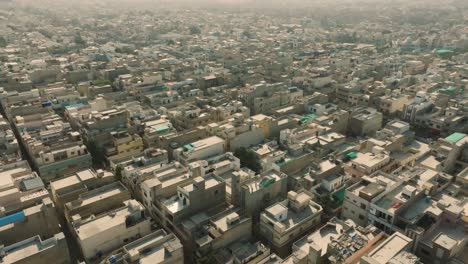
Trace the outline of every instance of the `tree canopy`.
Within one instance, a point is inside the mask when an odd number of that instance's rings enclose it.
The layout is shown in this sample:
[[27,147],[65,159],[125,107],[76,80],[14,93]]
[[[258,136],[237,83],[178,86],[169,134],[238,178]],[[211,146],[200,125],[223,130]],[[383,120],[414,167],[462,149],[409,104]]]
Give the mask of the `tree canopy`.
[[247,149],[247,148],[242,147],[235,150],[234,155],[240,159],[241,165],[242,167],[246,167],[258,173],[260,172],[262,168],[259,159],[252,150]]

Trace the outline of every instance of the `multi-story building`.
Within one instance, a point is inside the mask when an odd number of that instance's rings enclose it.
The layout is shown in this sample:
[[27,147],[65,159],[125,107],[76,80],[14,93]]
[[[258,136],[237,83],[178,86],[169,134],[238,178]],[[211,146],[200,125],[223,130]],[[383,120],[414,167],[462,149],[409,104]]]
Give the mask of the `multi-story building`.
[[[232,203],[240,207],[243,214],[250,217],[258,217],[261,211],[268,207],[268,206],[285,198],[287,193],[287,174],[273,170],[269,170],[255,176],[245,173],[236,173],[232,175],[231,186],[232,193],[231,196]],[[259,219],[252,219],[255,221]]]
[[378,110],[381,112],[385,115],[400,115],[403,111],[405,106],[409,103],[410,99],[408,95],[403,94],[395,92],[391,93],[393,94],[383,96],[379,98]]
[[373,177],[369,177],[365,176],[361,178],[358,182],[346,189],[345,196],[342,208],[342,217],[346,219],[351,219],[357,224],[365,227],[368,223],[368,212],[371,204],[379,194],[383,193],[385,190],[396,182],[384,176],[378,174]]
[[264,135],[264,131],[258,126],[250,119],[245,119],[242,114],[238,113],[233,115],[233,116],[224,122],[212,123],[207,125],[208,132],[221,138],[225,140],[226,144],[226,149],[234,152],[237,148],[254,146],[260,143],[265,139]]
[[173,234],[168,234],[163,230],[160,229],[134,241],[127,244],[104,259],[101,263],[106,264],[145,263],[154,263],[177,264],[184,262],[184,256],[183,247],[178,238]]
[[111,132],[112,142],[109,147],[105,148],[105,152],[106,156],[109,161],[113,161],[125,158],[131,157],[142,152],[144,148],[142,138],[137,134],[130,134],[126,131],[115,131]]
[[351,114],[349,121],[348,127],[348,131],[354,135],[359,136],[370,136],[374,134],[378,130],[382,127],[383,116],[382,113],[373,108],[368,108],[364,107],[360,108],[354,110]]
[[272,249],[280,256],[287,256],[290,252],[290,247],[293,242],[304,234],[320,224],[321,216],[323,210],[320,205],[312,201],[312,196],[305,192],[295,193],[297,192],[290,191],[286,200],[275,204],[265,209],[263,213],[260,216],[260,234],[272,245]]
[[77,199],[65,204],[64,209],[64,216],[70,225],[76,218],[83,219],[89,218],[92,215],[98,215],[103,213],[123,206],[125,201],[130,199],[131,196],[126,187],[119,182],[114,182],[80,194]]
[[177,228],[180,223],[189,216],[210,208],[215,208],[223,205],[226,203],[225,196],[225,183],[216,179],[213,177],[207,177],[205,178],[199,177],[194,178],[192,183],[177,186],[177,194],[168,198],[161,198],[160,203],[163,218],[161,220],[163,226],[167,226],[172,229]]
[[203,109],[195,105],[191,104],[185,104],[168,110],[168,115],[169,119],[174,126],[176,128],[180,130],[187,129],[193,129],[199,126],[203,126],[213,122],[219,121],[217,112],[216,108],[208,106],[204,107]]
[[407,121],[411,123],[419,123],[420,120],[417,120],[419,116],[422,116],[432,112],[434,108],[434,104],[427,98],[426,92],[422,91],[419,91],[411,102],[406,103],[404,106],[402,114],[403,120]]
[[283,263],[304,263],[308,264],[323,263],[357,263],[357,260],[370,248],[381,243],[385,236],[385,234],[373,226],[362,227],[357,225],[351,220],[344,221],[334,217],[319,229],[307,235],[293,243],[292,249],[293,253]]
[[437,160],[441,162],[441,170],[445,172],[451,173],[458,170],[459,172],[464,166],[464,162],[458,159],[467,148],[468,150],[468,135],[461,133],[454,133],[449,136],[445,138],[440,138],[435,142],[431,146],[432,154]]
[[65,122],[57,115],[45,114],[46,115],[34,114],[36,115],[18,116],[15,119],[15,127],[21,137],[20,139],[32,163],[37,170],[39,174],[44,180],[49,181],[52,179],[72,174],[78,171],[91,167],[91,156],[83,142],[80,133],[71,129],[70,124]]
[[410,252],[413,241],[412,239],[398,232],[396,232],[384,241],[374,249],[365,256],[362,257],[360,263],[365,264],[389,264],[398,263],[419,264],[423,263],[414,255]]
[[58,233],[51,237],[43,240],[39,235],[28,238],[6,247],[0,247],[0,254],[1,258],[0,263],[19,264],[50,264],[48,263],[66,264],[70,263],[69,251],[66,239],[64,233]]
[[345,164],[344,168],[346,172],[352,176],[353,183],[355,182],[361,177],[365,175],[369,175],[379,170],[385,166],[390,163],[391,159],[389,155],[385,152],[383,150],[381,147],[375,146],[372,152],[360,153],[362,152],[355,152],[355,157],[349,163]]
[[91,189],[99,188],[100,187],[111,183],[116,180],[113,173],[107,171],[99,170],[95,171],[91,169],[80,171],[71,176],[67,177],[54,181],[50,183],[51,196],[59,211],[63,211],[65,204],[74,200],[78,199],[79,195],[86,192]]
[[174,150],[174,158],[183,164],[188,164],[193,161],[200,160],[208,158],[212,156],[223,154],[226,149],[226,145],[225,141],[221,138],[216,136],[205,138],[185,145],[182,147]]
[[93,218],[85,219],[74,219],[72,232],[81,250],[83,256],[86,261],[96,261],[100,259],[113,251],[118,249],[128,243],[136,240],[151,233],[151,220],[145,214],[145,208],[135,200],[127,200],[124,206]]
[[11,163],[6,165],[0,166],[0,176],[1,180],[0,191],[0,213],[7,214],[21,210],[41,202],[45,198],[49,196],[49,194],[41,178],[37,174],[36,172],[33,172],[26,161],[20,161],[15,163]]
[[[178,235],[186,246],[187,245],[186,249],[189,253],[191,258],[199,259],[211,253],[219,250],[239,241],[247,241],[251,238],[252,232],[252,220],[248,218],[239,215],[236,208],[220,208],[216,210],[210,209],[201,211],[193,216],[189,217],[183,221],[180,232],[178,232]],[[203,216],[207,217],[204,219],[197,219]]]
[[37,205],[32,206],[18,212],[12,213],[5,215],[0,218],[0,241],[5,245],[10,245],[29,238],[37,234],[44,238],[49,238],[60,232],[59,220],[53,203],[49,197],[45,198]]
[[80,132],[85,140],[89,142],[93,140],[99,145],[103,146],[112,142],[112,137],[110,136],[110,132],[123,130],[128,127],[128,113],[125,108],[119,107],[114,107],[109,109],[98,111],[94,111],[90,113],[77,116],[76,123]]
[[283,83],[279,83],[269,84],[261,83],[256,85],[246,87],[240,91],[240,100],[250,109],[253,114],[267,114],[283,106],[289,105],[296,101],[303,96],[303,91],[296,87],[289,87]]
[[[13,158],[15,158],[19,153],[19,145],[17,140],[8,122],[9,121],[1,116],[0,117],[0,153],[4,156],[9,156]],[[0,159],[7,162],[9,160],[4,157]]]

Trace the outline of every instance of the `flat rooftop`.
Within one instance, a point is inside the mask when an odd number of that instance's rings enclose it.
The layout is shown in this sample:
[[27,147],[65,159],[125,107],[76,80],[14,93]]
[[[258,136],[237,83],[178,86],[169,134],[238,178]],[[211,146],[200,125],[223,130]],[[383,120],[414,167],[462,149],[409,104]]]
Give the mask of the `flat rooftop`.
[[413,240],[398,232],[396,232],[388,238],[368,255],[368,256],[374,260],[378,263],[383,263],[381,264],[387,263],[394,257],[407,247]]
[[317,250],[321,250],[321,256],[326,256],[328,249],[328,245],[332,240],[340,235],[344,230],[344,226],[338,222],[334,223],[330,222],[318,230],[307,236],[302,238],[294,243],[293,249],[298,250],[307,255],[309,252],[309,248],[312,247]]
[[[285,202],[279,203],[269,207],[264,211],[268,212],[265,215],[270,221],[281,225],[285,228],[285,232],[299,225],[306,219],[316,216],[320,209],[319,205],[309,201],[305,207],[297,211],[284,204],[288,204]],[[281,221],[278,220],[273,216],[281,211],[288,208],[287,217],[285,220]],[[297,195],[302,195],[309,196],[303,193]],[[303,198],[298,197],[298,200]]]
[[222,143],[225,141],[221,138],[216,136],[212,136],[212,137],[205,138],[183,146],[183,148],[189,151],[195,151],[206,148],[212,146],[216,144]]
[[370,152],[364,153],[362,153],[358,152],[356,158],[351,161],[352,163],[369,168],[373,167],[391,157],[385,154],[374,154]]
[[98,188],[80,195],[80,203],[74,202],[70,202],[65,205],[70,209],[82,207],[99,202],[100,201],[120,194],[127,191],[125,187],[120,183],[112,183],[99,188]]
[[6,255],[2,259],[2,263],[15,263],[20,262],[24,259],[35,255],[42,251],[45,251],[57,245],[57,240],[65,239],[64,234],[60,233],[53,237],[46,240],[41,240],[40,236],[36,236],[14,244],[7,247],[5,247],[5,251]]
[[252,181],[246,183],[245,186],[247,186],[250,193],[251,193],[258,191],[261,187],[262,189],[261,182],[268,178],[271,179],[271,182],[275,182],[281,180],[283,174],[274,170],[270,170],[270,171],[263,173],[260,176],[262,177],[259,177]]
[[135,200],[128,200],[125,207],[120,208],[100,217],[94,219],[78,226],[75,230],[80,240],[83,241],[91,237],[98,236],[104,231],[112,229],[120,225],[125,225],[125,221],[127,217],[132,214],[136,210],[131,205],[135,205],[142,209],[143,209],[141,205]]
[[124,246],[124,252],[131,255],[138,254],[139,256],[139,262],[137,263],[143,264],[162,263],[171,257],[172,252],[178,249],[182,250],[182,246],[179,240],[172,234],[167,234],[162,230],[158,230],[154,232]]
[[[374,203],[378,206],[392,213],[395,211],[407,202],[409,198],[404,195],[403,192],[405,188],[408,189],[415,189],[413,186],[404,184],[402,184],[397,186],[392,190],[386,194],[377,201]],[[418,191],[416,189],[416,193],[413,195],[417,195]]]

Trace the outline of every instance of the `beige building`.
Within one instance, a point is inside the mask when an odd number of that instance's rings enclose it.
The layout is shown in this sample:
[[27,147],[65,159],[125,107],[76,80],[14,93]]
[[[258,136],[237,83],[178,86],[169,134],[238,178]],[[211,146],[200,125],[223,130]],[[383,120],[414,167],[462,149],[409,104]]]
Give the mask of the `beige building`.
[[323,209],[320,205],[311,200],[311,195],[305,192],[298,192],[290,191],[286,200],[275,204],[265,209],[263,213],[260,216],[260,234],[271,244],[274,251],[280,256],[286,257],[290,252],[290,247],[293,242],[304,234],[320,224],[321,217]]
[[58,233],[47,239],[43,239],[38,235],[5,247],[0,246],[0,263],[11,264],[48,264],[53,263],[62,264],[66,264],[70,263],[69,251],[65,237],[63,233]]
[[345,219],[351,219],[357,224],[365,227],[368,223],[368,211],[372,202],[377,196],[385,191],[387,187],[389,187],[396,183],[388,177],[376,175],[373,178],[365,176],[358,182],[352,185],[346,189],[345,196],[343,203],[341,216]]
[[40,204],[27,208],[21,211],[3,216],[0,219],[0,240],[5,246],[13,244],[31,237],[35,235],[39,235],[43,238],[49,238],[60,232],[59,220],[53,202],[48,198],[44,198]]
[[380,97],[379,108],[378,110],[384,114],[385,115],[393,115],[397,114],[402,113],[404,109],[406,104],[407,104],[411,101],[410,97],[404,94],[397,93],[393,93],[393,94]]
[[86,261],[95,261],[109,253],[130,242],[149,234],[151,231],[151,220],[145,216],[145,209],[140,203],[135,200],[129,200],[124,203],[125,206],[111,211],[102,215],[84,220],[78,218],[74,219],[74,228],[72,232],[76,238],[77,242],[81,249],[82,255]]
[[113,173],[107,171],[99,170],[95,171],[91,169],[85,169],[87,170],[80,171],[71,176],[67,177],[51,182],[50,185],[52,199],[56,205],[58,210],[62,211],[66,203],[70,202],[77,199],[81,193],[84,193],[91,189],[97,188],[116,181]]
[[378,147],[374,147],[372,152],[368,152],[364,153],[358,152],[356,154],[356,158],[352,159],[349,163],[344,166],[345,171],[352,176],[353,183],[355,182],[361,177],[365,175],[369,175],[379,170],[385,166],[390,163],[391,160],[389,155],[387,153],[383,152],[382,148]]
[[105,264],[117,264],[138,263],[167,264],[177,264],[184,263],[184,256],[183,247],[178,238],[173,234],[167,234],[164,230],[160,229],[134,241],[127,244],[100,263]]
[[292,248],[293,254],[281,263],[296,264],[294,263],[309,264],[323,264],[327,263],[340,264],[345,264],[357,263],[357,261],[369,248],[379,244],[386,235],[371,225],[366,228],[356,225],[353,221],[349,220],[344,221],[334,217],[318,230],[294,242]]
[[224,122],[213,123],[206,125],[209,132],[225,140],[226,144],[226,150],[230,151],[234,151],[238,148],[243,147],[249,147],[261,143],[265,138],[263,129],[256,125],[254,123],[251,119],[245,119],[243,115],[239,113],[237,113],[230,118]]
[[204,178],[200,177],[193,178],[193,183],[177,186],[177,194],[168,198],[161,198],[161,209],[163,212],[163,219],[161,219],[163,225],[167,225],[174,227],[187,217],[196,213],[225,203],[225,183],[212,177],[208,177]]
[[137,134],[130,134],[125,131],[118,132],[111,132],[112,141],[111,146],[105,149],[105,153],[109,161],[116,160],[124,158],[131,157],[138,154],[142,152],[144,148],[142,138]]
[[43,182],[39,176],[34,172],[30,168],[27,161],[21,161],[1,166],[0,167],[0,214],[7,214],[21,210],[34,205],[40,202],[45,198],[49,196],[49,193],[45,187]]
[[374,134],[378,130],[382,127],[383,116],[382,113],[373,108],[362,107],[357,109],[352,112],[349,121],[348,127],[348,131],[354,135],[359,136],[370,136]]
[[99,215],[107,211],[115,209],[123,206],[125,201],[131,199],[131,196],[126,187],[119,182],[114,182],[109,184],[80,194],[77,199],[65,204],[64,211],[65,217],[69,223],[72,223],[74,218],[80,219],[85,219],[93,215]]
[[63,120],[57,114],[47,114],[35,114],[24,116],[16,116],[14,120],[17,132],[22,135],[20,139],[24,146],[27,154],[41,177],[47,181],[72,174],[77,171],[91,167],[91,156],[84,144],[80,133],[72,130],[71,125]]
[[174,158],[181,163],[186,165],[193,161],[198,160],[205,159],[212,156],[219,155],[224,153],[226,148],[225,142],[222,138],[215,136],[210,137],[206,138],[184,145],[183,147],[179,148],[174,151]]
[[232,195],[232,200],[235,205],[238,205],[246,216],[256,216],[260,215],[260,212],[272,204],[282,200],[286,197],[287,191],[287,175],[281,172],[270,170],[253,177],[251,175],[239,173],[233,174],[231,183]]
[[[252,220],[239,215],[236,208],[229,208],[225,210],[222,208],[219,210],[210,209],[201,211],[188,218],[182,222],[182,230],[178,235],[186,246],[187,251],[191,253],[191,257],[201,258],[239,241],[246,241],[250,239],[252,234]],[[200,221],[200,218],[205,216],[207,217],[206,221]]]
[[365,256],[361,258],[360,264],[392,264],[396,263],[415,264],[422,264],[417,257],[410,253],[409,253],[413,240],[410,238],[398,232],[396,232],[379,245],[372,251]]

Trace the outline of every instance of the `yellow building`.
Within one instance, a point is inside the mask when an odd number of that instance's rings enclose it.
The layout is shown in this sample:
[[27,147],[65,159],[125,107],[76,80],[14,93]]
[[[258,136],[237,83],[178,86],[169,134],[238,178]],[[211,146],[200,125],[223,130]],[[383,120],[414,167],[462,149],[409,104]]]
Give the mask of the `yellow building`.
[[141,153],[144,149],[143,140],[139,135],[135,134],[132,135],[127,132],[123,131],[124,132],[112,132],[112,142],[113,146],[105,149],[107,158],[110,160],[126,158]]

